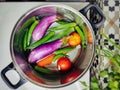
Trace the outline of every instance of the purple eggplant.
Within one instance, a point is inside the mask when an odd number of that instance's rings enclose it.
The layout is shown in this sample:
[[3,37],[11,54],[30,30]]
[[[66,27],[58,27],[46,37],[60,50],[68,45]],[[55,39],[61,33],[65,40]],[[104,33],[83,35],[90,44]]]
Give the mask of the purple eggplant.
[[61,16],[59,16],[55,14],[54,15],[48,16],[42,19],[39,23],[35,28],[32,35],[33,40],[37,41],[38,40],[42,38],[45,34],[47,30],[51,24],[61,18],[59,17]]
[[58,49],[61,48],[62,44],[62,40],[60,39],[57,40],[49,43],[47,43],[42,45],[36,48],[31,51],[28,59],[29,63],[34,63],[39,60],[51,54]]

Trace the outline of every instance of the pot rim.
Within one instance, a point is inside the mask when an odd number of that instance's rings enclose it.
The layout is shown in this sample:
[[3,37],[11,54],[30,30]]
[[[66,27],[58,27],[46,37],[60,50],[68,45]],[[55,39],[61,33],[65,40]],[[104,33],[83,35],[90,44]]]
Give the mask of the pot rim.
[[[58,4],[54,3],[56,4],[52,3],[53,4],[49,3],[51,4],[44,4],[33,8],[27,11],[26,13],[21,16],[21,17],[17,22],[13,29],[10,39],[10,52],[13,63],[14,64],[16,69],[21,76],[31,82],[39,86],[47,88],[56,88],[60,87],[58,88],[63,87],[69,85],[75,82],[81,78],[88,70],[90,68],[93,61],[94,56],[95,52],[95,45],[96,47],[95,42],[95,37],[93,29],[90,23],[87,19],[82,13],[75,9],[70,6],[63,4]],[[22,22],[25,17],[34,11],[39,9],[42,8],[46,7],[50,7],[51,6],[56,7],[60,7],[60,9],[62,5],[62,8],[66,9],[70,11],[71,11],[77,15],[82,18],[82,19],[87,25],[92,33],[92,38],[94,39],[93,42],[93,46],[91,59],[88,65],[84,71],[75,79],[72,81],[65,84],[57,85],[49,85],[41,84],[32,80],[28,77],[27,77],[23,71],[21,69],[17,63],[14,55],[13,46],[13,41],[17,26]]]

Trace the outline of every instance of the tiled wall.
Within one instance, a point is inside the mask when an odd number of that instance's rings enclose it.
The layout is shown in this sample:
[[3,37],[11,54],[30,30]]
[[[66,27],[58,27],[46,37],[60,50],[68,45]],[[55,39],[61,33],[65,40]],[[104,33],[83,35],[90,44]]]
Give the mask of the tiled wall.
[[[101,7],[106,18],[106,20],[102,29],[104,33],[106,33],[107,36],[118,44],[120,45],[120,9],[119,11],[120,7],[120,1],[118,0],[98,0],[97,2],[100,6]],[[105,87],[106,83],[106,78],[101,78],[98,74],[99,71],[103,69],[109,65],[106,60],[105,58],[96,56],[92,66],[91,69],[91,76],[95,76],[94,75],[99,79],[100,83],[100,85],[103,87]],[[114,47],[114,46],[109,43],[108,42],[107,40],[102,37],[99,33],[98,31],[98,35],[96,37],[97,41],[96,39],[96,42],[98,46],[98,47],[102,47],[101,43],[102,44],[103,44],[109,47],[111,50],[116,51],[120,53],[120,51],[117,51]],[[96,52],[99,53],[99,51]]]
[[[119,42],[120,36],[120,29],[119,25],[120,27],[119,14],[119,0],[105,0],[104,3],[104,8],[103,6],[104,13],[106,17],[106,21],[104,25],[105,27],[104,28],[104,32],[109,35],[109,37],[115,41],[117,43],[119,43],[120,41]],[[113,49],[115,48],[111,47],[109,48]],[[107,43],[106,40],[105,43]]]

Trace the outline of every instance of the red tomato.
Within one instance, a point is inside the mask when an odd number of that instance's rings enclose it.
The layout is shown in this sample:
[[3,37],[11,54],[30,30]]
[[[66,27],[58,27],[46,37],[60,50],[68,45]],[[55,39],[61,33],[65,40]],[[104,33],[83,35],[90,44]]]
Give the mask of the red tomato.
[[67,76],[63,76],[61,80],[61,84],[64,84],[72,81],[78,77],[78,76],[84,71],[80,69],[76,69],[74,70],[66,75]]
[[59,58],[57,62],[57,66],[60,71],[65,71],[70,69],[72,64],[69,58],[67,57],[63,57]]

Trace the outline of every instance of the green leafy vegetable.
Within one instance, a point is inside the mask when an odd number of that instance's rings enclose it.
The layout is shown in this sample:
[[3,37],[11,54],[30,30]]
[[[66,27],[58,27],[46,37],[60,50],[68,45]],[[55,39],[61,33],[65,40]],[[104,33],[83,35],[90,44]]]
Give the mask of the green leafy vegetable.
[[88,87],[85,81],[80,81],[80,82],[83,86]]
[[80,82],[85,88],[82,90],[89,90],[89,87],[85,81],[80,81]]
[[95,77],[93,77],[91,81],[91,88],[90,86],[91,90],[101,90],[98,84],[98,79]]
[[[94,78],[91,79],[91,90],[120,90],[120,54],[117,52],[115,52],[111,50],[107,47],[106,47],[104,44],[102,49],[97,47],[97,50],[101,52],[97,55],[108,58],[109,62],[109,67],[105,68],[105,69],[100,71],[99,75],[101,78],[105,78],[106,76],[108,84],[107,85],[105,88],[100,88],[99,86],[98,79],[94,77]],[[108,37],[107,36],[103,31],[101,31],[101,35],[118,50],[120,50],[120,45],[118,45],[114,42]]]
[[99,75],[101,76],[99,77],[105,77],[108,73],[108,71],[106,70],[102,70],[104,71],[100,71]]

